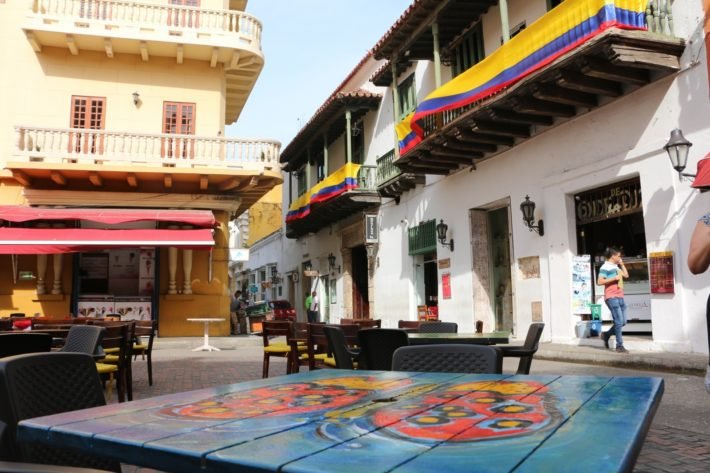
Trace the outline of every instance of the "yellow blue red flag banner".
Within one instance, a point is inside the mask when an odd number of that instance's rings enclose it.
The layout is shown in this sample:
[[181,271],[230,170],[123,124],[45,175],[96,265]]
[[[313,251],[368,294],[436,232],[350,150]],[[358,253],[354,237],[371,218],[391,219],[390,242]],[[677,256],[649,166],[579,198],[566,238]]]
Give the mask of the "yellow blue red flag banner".
[[646,0],[567,0],[552,10],[483,60],[431,93],[417,106],[415,112],[396,125],[400,155],[404,155],[423,140],[422,120],[426,117],[443,111],[455,109],[484,99],[515,83],[573,49],[610,28],[637,30],[647,30],[645,19]]
[[352,163],[346,163],[346,164],[328,176],[322,181],[308,190],[308,191],[292,203],[286,216],[286,224],[305,217],[310,214],[312,204],[326,201],[347,191],[358,187],[357,182],[358,175],[361,165]]

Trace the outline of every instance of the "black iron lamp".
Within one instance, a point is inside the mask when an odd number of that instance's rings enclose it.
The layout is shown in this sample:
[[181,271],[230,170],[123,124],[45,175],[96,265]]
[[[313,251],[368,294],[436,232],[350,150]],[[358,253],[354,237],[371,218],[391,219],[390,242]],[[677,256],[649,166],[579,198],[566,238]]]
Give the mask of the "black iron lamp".
[[524,202],[520,204],[520,208],[523,215],[524,222],[530,231],[536,231],[540,236],[544,236],[544,226],[542,218],[538,221],[537,225],[534,225],[535,203],[529,199],[527,194]]
[[689,150],[692,145],[683,135],[680,129],[677,128],[671,131],[669,141],[664,146],[673,167],[678,173],[680,181],[684,177],[695,178],[696,174],[691,174],[683,173],[683,170],[686,168]]
[[293,283],[298,283],[299,281],[299,274],[297,271],[293,271],[295,272],[291,273],[291,276]]
[[448,226],[443,221],[443,219],[440,219],[440,223],[436,227],[437,236],[440,244],[444,246],[449,247],[450,251],[454,252],[454,240],[450,239],[447,243],[446,236],[447,238]]
[[271,280],[273,284],[277,284],[281,282],[281,278],[278,274],[277,267],[272,265],[271,270]]
[[304,264],[304,270],[307,271],[311,271],[312,269],[312,265],[310,261]]
[[133,102],[136,107],[140,102],[140,95],[137,91],[132,93]]
[[330,272],[333,272],[335,268],[335,264],[336,258],[331,252],[328,257],[329,269]]

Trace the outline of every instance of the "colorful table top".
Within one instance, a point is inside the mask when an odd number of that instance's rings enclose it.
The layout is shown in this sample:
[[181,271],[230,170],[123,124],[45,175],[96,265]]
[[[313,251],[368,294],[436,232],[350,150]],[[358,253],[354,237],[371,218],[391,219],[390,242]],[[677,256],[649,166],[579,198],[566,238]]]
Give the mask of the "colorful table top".
[[493,345],[499,343],[509,343],[509,331],[497,331],[495,332],[473,333],[408,333],[409,343],[413,345],[424,344],[456,343],[465,344],[470,344]]
[[127,463],[173,472],[281,471],[286,473],[327,472],[447,472],[502,471],[531,472],[572,470],[576,473],[607,471],[631,471],[663,392],[663,379],[647,377],[518,376],[330,370],[309,372],[158,397],[21,421],[19,440],[70,447]]

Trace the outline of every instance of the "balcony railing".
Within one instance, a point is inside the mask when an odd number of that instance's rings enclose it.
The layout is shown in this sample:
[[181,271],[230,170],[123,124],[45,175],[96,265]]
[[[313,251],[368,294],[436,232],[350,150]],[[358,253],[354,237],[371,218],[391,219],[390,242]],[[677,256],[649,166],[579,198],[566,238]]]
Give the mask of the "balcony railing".
[[376,191],[376,175],[377,167],[370,165],[362,165],[358,171],[357,180],[358,185],[357,190],[366,191]]
[[59,129],[16,126],[15,131],[16,136],[14,154],[14,158],[34,162],[104,164],[136,164],[140,165],[186,167],[209,166],[229,168],[262,169],[279,169],[280,142],[271,140],[251,140],[171,134],[145,134],[84,129]]
[[76,27],[94,28],[98,30],[110,30],[120,26],[133,29],[162,29],[169,31],[201,33],[207,32],[236,36],[256,46],[260,45],[261,37],[261,24],[258,19],[241,11],[217,10],[167,4],[154,4],[115,0],[34,0],[32,11],[45,24],[70,21]]
[[395,153],[394,149],[377,159],[377,185],[378,187],[401,174],[401,170],[393,164]]
[[[674,32],[672,12],[672,0],[649,0],[646,8],[645,23],[649,32],[654,33],[661,36],[674,37]],[[438,132],[449,124],[455,121],[469,110],[475,106],[475,104],[469,104],[461,107],[433,114],[422,119],[422,123],[423,139]],[[508,46],[505,44],[498,49],[503,49]],[[543,16],[539,21],[545,19]],[[471,66],[475,68],[477,65]]]

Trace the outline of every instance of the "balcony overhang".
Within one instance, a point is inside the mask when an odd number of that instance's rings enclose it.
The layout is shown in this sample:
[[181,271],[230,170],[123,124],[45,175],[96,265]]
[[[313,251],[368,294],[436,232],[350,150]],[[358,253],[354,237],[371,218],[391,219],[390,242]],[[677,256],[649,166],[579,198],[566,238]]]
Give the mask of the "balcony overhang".
[[479,20],[482,15],[491,7],[498,4],[498,0],[420,0],[412,4],[377,43],[372,50],[375,59],[400,59],[405,56],[410,60],[432,60],[434,52],[433,37],[431,31],[431,23],[437,23],[438,27],[440,45],[445,46],[453,42],[464,32]]
[[226,10],[220,11],[169,5],[156,5],[127,2],[104,7],[98,3],[94,6],[73,0],[76,5],[67,9],[58,1],[50,1],[43,10],[30,11],[21,27],[35,52],[40,53],[46,48],[65,48],[75,57],[87,52],[98,52],[111,59],[118,55],[135,55],[147,62],[154,58],[169,58],[180,64],[189,61],[205,62],[213,68],[221,67],[226,77],[226,101],[225,124],[236,121],[263,67],[264,59],[261,47],[261,24],[257,19],[241,11]]
[[284,170],[290,172],[296,170],[307,161],[307,149],[313,142],[322,151],[323,143],[323,136],[326,136],[328,146],[346,131],[347,127],[345,114],[348,109],[351,113],[352,124],[361,119],[367,112],[377,107],[382,99],[382,95],[362,90],[351,92],[340,92],[335,94],[328,99],[282,152],[280,162],[284,164]]
[[5,167],[12,175],[15,180],[27,190],[38,191],[70,191],[76,193],[87,193],[119,195],[118,203],[125,206],[132,199],[131,195],[159,195],[164,194],[189,195],[196,201],[216,195],[221,199],[233,199],[239,204],[235,207],[239,214],[247,209],[274,187],[282,183],[281,173],[277,171],[233,170],[214,168],[185,168],[165,167],[74,164],[70,163],[62,164],[38,162],[7,162]]
[[425,178],[424,174],[417,174],[404,172],[383,183],[378,186],[378,192],[383,197],[393,198],[398,203],[400,198],[403,193],[413,189],[418,185],[425,185]]
[[342,194],[334,198],[324,202],[311,205],[311,212],[307,216],[295,221],[286,224],[286,238],[296,238],[311,233],[315,233],[322,229],[336,222],[344,219],[358,212],[380,205],[381,201],[379,194],[375,191],[355,189]]
[[637,89],[676,72],[680,69],[679,59],[684,49],[683,39],[641,31],[609,29],[560,57],[545,67],[527,76],[509,88],[462,108],[448,111],[449,121],[445,123],[443,114],[433,116],[432,129],[425,132],[422,141],[395,162],[403,171],[445,175],[455,172],[461,167],[475,166],[476,162],[492,157],[566,121],[606,105]]

